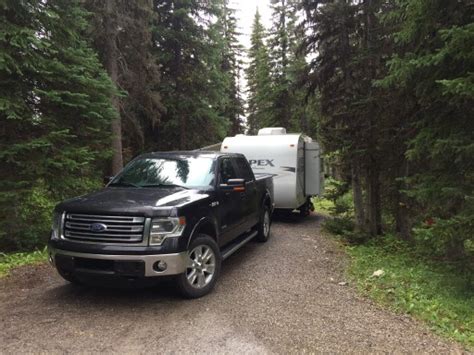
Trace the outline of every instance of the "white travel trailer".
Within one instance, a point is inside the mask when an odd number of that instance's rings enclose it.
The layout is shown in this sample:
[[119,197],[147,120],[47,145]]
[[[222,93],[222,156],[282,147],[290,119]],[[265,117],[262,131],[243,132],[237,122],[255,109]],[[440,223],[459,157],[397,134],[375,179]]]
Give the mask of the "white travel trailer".
[[323,188],[323,177],[321,151],[319,144],[303,134],[287,134],[286,129],[277,127],[259,129],[258,135],[253,136],[240,134],[233,137],[226,137],[221,146],[221,152],[243,153],[249,162],[255,174],[261,173],[272,174],[274,182],[274,194],[275,208],[290,211],[298,209],[302,215],[308,215],[310,210],[314,210],[311,200],[311,196],[321,196]]

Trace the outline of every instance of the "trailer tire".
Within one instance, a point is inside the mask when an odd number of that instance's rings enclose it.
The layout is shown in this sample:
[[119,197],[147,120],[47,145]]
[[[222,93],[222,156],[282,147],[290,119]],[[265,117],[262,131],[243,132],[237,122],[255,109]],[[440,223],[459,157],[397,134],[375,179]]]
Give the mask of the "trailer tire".
[[314,208],[310,199],[309,197],[299,209],[300,215],[302,217],[306,217],[310,215],[311,210],[314,210]]

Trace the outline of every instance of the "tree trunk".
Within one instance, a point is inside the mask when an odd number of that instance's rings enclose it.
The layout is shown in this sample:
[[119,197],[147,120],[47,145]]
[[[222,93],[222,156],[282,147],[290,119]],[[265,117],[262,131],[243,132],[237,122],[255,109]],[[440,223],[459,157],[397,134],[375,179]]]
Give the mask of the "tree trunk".
[[[368,139],[368,153],[367,182],[367,214],[366,218],[367,224],[367,230],[373,237],[382,233],[381,220],[381,199],[380,194],[379,167],[376,156],[377,136],[375,127],[376,123],[375,119],[377,110],[374,108],[375,104],[372,99],[368,113],[369,120]],[[365,41],[368,57],[367,76],[371,81],[376,78],[376,70],[377,64],[373,55],[374,47],[373,28],[375,24],[375,15],[372,6],[372,0],[366,0],[363,4],[366,18]],[[373,86],[369,83],[367,97],[373,97]]]
[[185,150],[186,148],[186,120],[183,114],[181,114],[179,118],[180,130],[180,150]]
[[[118,87],[118,52],[116,43],[117,35],[117,25],[116,21],[117,17],[116,0],[105,0],[106,11],[105,12],[104,22],[107,40],[105,43],[105,68],[114,84]],[[111,125],[112,135],[112,148],[113,152],[111,168],[111,174],[116,175],[123,167],[122,144],[122,124],[120,114],[120,102],[118,96],[113,96],[112,101],[113,105],[118,113],[118,117],[112,121]]]
[[366,226],[366,230],[370,235],[375,236],[381,234],[382,230],[381,221],[381,205],[380,192],[379,173],[374,159],[371,159],[370,165],[367,171],[367,205]]
[[[407,204],[408,203],[407,199],[405,195],[402,191],[405,187],[403,182],[399,182],[396,186],[395,197],[395,215],[396,231],[401,238],[405,240],[412,240],[411,229],[411,222],[410,222]],[[404,159],[402,166],[401,172],[400,176],[405,177],[408,175],[408,162]]]
[[353,161],[351,168],[353,197],[355,213],[356,227],[357,230],[360,231],[364,230],[365,214],[364,206],[363,202],[362,189],[360,177],[360,169],[359,162]]

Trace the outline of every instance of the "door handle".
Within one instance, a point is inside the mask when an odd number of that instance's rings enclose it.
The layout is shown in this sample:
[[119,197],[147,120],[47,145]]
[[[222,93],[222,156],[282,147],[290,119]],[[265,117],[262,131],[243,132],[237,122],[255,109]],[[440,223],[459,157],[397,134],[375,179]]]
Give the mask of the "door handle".
[[245,198],[246,195],[245,192],[241,192],[240,195],[241,198]]

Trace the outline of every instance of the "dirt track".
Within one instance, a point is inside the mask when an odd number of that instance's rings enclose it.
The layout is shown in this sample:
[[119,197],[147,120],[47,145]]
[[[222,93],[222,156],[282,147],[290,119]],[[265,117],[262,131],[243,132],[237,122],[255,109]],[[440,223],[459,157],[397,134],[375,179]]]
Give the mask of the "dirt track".
[[358,295],[352,287],[338,285],[344,278],[345,257],[334,242],[321,236],[319,230],[319,217],[313,215],[309,219],[274,223],[271,241],[265,244],[250,243],[224,263],[221,277],[213,294],[199,300],[187,301],[180,299],[167,282],[151,289],[122,290],[73,287],[66,283],[47,265],[19,268],[10,277],[0,280],[0,353],[32,352],[53,353],[73,352],[170,353],[282,353],[323,352],[460,352],[461,348],[431,334],[426,328],[407,317],[395,315],[376,306]]

